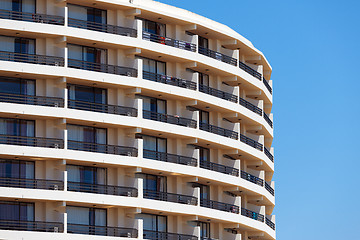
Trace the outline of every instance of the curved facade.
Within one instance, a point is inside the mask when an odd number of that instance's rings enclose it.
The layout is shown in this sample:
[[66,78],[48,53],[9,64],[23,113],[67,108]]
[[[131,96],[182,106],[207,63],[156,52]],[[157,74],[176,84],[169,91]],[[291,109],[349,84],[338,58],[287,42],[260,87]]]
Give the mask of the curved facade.
[[271,67],[263,54],[245,38],[223,25],[187,11],[149,0],[89,0],[4,0],[0,6],[0,239],[114,239],[169,239],[183,240],[218,239],[222,240],[275,239],[275,217],[272,213],[275,204],[273,175],[274,171],[273,140]]

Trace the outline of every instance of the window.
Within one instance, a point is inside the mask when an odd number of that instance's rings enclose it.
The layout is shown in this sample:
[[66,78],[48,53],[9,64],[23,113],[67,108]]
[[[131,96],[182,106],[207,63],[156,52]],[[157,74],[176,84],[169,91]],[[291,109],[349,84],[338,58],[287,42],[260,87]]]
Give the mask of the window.
[[148,174],[142,174],[144,182],[143,181],[144,190],[147,190],[159,192],[167,192],[167,177],[165,176],[160,176]]
[[22,12],[31,13],[35,13],[36,11],[36,5],[35,0],[4,0],[0,1],[0,9],[11,11]]
[[16,78],[0,77],[0,92],[3,93],[11,94],[24,95],[34,96],[35,94],[35,80],[21,79]]
[[0,220],[21,221],[34,221],[34,203],[18,202],[6,202],[0,201]]
[[68,181],[73,182],[80,183],[95,184],[99,184],[106,185],[106,180],[107,172],[105,168],[93,167],[87,166],[67,165],[68,179]]
[[0,134],[3,135],[19,136],[30,137],[34,137],[35,135],[35,121],[31,120],[16,119],[6,118],[0,118]]
[[210,238],[210,223],[206,222],[198,222],[198,223],[200,227],[200,237],[203,238]]
[[166,104],[166,100],[142,96],[141,98],[143,99],[143,110],[148,111],[154,112],[155,113],[159,113],[166,114],[167,112]]
[[[107,209],[81,207],[69,206],[65,209],[67,209],[67,213],[68,233],[77,233],[77,231],[81,233],[85,233],[92,234],[106,235],[106,228],[95,228],[98,227],[103,227],[107,226]],[[78,226],[72,226],[72,224],[79,225],[84,225],[89,227],[83,227],[79,228]]]
[[92,103],[107,104],[107,90],[105,89],[92,87],[77,85],[68,84],[68,95],[70,100],[74,100],[79,101]]
[[35,54],[35,39],[22,38],[5,36],[0,36],[0,51],[11,52],[15,53],[28,54]]
[[153,34],[154,34],[162,36],[166,36],[166,26],[165,24],[152,21],[144,19],[143,20],[143,31]]
[[198,41],[199,47],[200,47],[208,49],[209,47],[209,43],[208,39],[200,36],[198,37]]
[[156,137],[143,135],[142,137],[143,139],[143,146],[144,150],[148,150],[158,152],[162,152],[166,153],[167,151],[167,139],[163,138]]
[[144,239],[156,239],[151,232],[167,232],[167,216],[156,215],[150,214],[146,214],[142,213],[136,215],[136,219],[143,219]]
[[107,22],[107,11],[105,10],[94,8],[76,5],[70,4],[68,4],[69,18],[71,18],[90,22],[102,24],[106,24]]
[[200,119],[200,123],[210,124],[209,123],[209,112],[201,110],[199,111]]
[[[91,63],[102,64],[107,64],[107,50],[98,48],[84,46],[72,44],[68,44],[68,53],[69,59],[77,60]],[[94,65],[90,65],[87,67],[94,67]]]
[[210,200],[210,187],[208,185],[204,185],[200,184],[199,187],[200,185],[200,199],[206,200]]
[[106,144],[107,142],[107,130],[102,128],[98,128],[86,126],[68,124],[67,126],[68,132],[68,138],[70,141],[83,142],[87,143]]
[[34,163],[35,162],[29,161],[8,160],[6,160],[0,159],[0,177],[3,178],[7,178],[28,179],[34,179],[35,172]]
[[210,87],[208,86],[210,86],[209,83],[209,75],[199,72],[198,71],[199,77],[199,84],[206,86]]
[[[140,58],[143,59],[143,71],[146,72],[162,75],[166,75],[166,63],[164,62],[151,59],[147,58]],[[145,76],[146,78],[146,73]]]
[[200,157],[200,161],[210,162],[210,149],[201,147],[199,147]]

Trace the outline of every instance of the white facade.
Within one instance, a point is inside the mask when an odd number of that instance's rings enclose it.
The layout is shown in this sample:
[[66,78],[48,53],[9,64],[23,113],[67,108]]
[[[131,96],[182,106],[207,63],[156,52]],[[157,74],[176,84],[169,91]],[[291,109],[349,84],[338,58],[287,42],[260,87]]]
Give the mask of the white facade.
[[212,239],[226,240],[275,239],[275,217],[272,213],[275,203],[273,175],[274,169],[273,129],[271,68],[264,55],[246,39],[226,26],[182,9],[149,0],[89,0],[23,0],[5,2],[0,11],[0,239],[115,239],[175,239],[179,240]]

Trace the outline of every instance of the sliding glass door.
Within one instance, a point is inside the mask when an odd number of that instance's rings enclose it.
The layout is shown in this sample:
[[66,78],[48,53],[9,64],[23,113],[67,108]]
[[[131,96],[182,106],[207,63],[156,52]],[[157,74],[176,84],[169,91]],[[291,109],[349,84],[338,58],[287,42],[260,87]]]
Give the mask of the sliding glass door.
[[93,208],[83,207],[67,206],[67,211],[68,233],[76,233],[94,235],[106,235],[107,229],[106,230],[107,222],[107,209]]
[[67,165],[68,180],[70,184],[69,185],[69,190],[74,191],[89,192],[102,194],[105,193],[106,188],[102,185],[106,185],[107,181],[107,172],[105,168],[94,167],[86,166],[71,165]]
[[68,134],[68,140],[70,141],[69,148],[70,149],[82,150],[87,151],[106,152],[107,136],[107,129],[86,126],[67,124]]

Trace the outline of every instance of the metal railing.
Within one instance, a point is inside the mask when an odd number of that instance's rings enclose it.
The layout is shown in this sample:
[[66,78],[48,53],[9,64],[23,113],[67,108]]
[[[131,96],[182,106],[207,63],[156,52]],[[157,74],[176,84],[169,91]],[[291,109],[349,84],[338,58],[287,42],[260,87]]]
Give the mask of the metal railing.
[[50,15],[35,13],[30,13],[14,11],[0,9],[0,19],[6,19],[23,21],[41,23],[51,24],[58,25],[64,25],[64,17],[60,16]]
[[206,85],[199,84],[199,91],[216,97],[226,100],[236,103],[237,103],[238,99],[238,97],[237,96],[220,90],[206,86]]
[[191,166],[197,166],[197,159],[190,157],[183,156],[179,155],[171,154],[163,152],[159,152],[145,149],[143,151],[143,157],[149,159],[161,161],[166,162],[176,163],[179,164]]
[[260,178],[250,174],[244,171],[241,171],[241,178],[245,179],[246,180],[261,186],[264,186],[264,180]]
[[6,61],[19,62],[37,64],[43,65],[60,66],[64,66],[64,58],[60,57],[32,54],[18,53],[12,52],[0,51],[0,60]]
[[0,93],[0,102],[15,103],[19,104],[38,105],[43,106],[60,107],[64,107],[64,99],[60,98],[52,97],[37,96],[27,95],[18,94],[6,93]]
[[145,71],[143,71],[143,79],[166,84],[180,87],[194,90],[198,89],[196,83],[191,81],[178,78],[164,75],[159,74]]
[[241,215],[245,216],[258,221],[263,222],[264,222],[264,215],[255,212],[244,208],[241,208]]
[[157,231],[143,230],[143,237],[144,239],[155,240],[198,240],[198,238],[197,236],[181,234],[164,232]]
[[34,137],[19,136],[7,135],[2,135],[1,133],[0,138],[0,144],[17,145],[25,146],[40,147],[61,149],[64,148],[64,141],[61,139],[50,138]]
[[143,110],[143,118],[167,123],[183,126],[192,128],[196,128],[197,126],[197,121],[195,120],[190,119],[177,116],[173,116],[171,115],[154,112],[145,110]]
[[223,165],[216,163],[215,163],[208,161],[200,161],[200,167],[203,168],[218,172],[234,176],[239,176],[239,170],[235,168],[229,166]]
[[226,137],[228,137],[232,139],[238,139],[238,133],[234,131],[223,128],[216,126],[212,125],[202,122],[200,122],[200,129],[205,131],[209,132]]
[[75,109],[89,111],[105,113],[120,115],[128,116],[137,117],[137,109],[129,107],[126,107],[114,105],[95,103],[76,100],[68,100],[68,107],[72,109]]
[[272,129],[273,127],[273,123],[267,114],[264,112],[264,116],[263,116],[265,120],[271,127]]
[[244,70],[244,71],[257,78],[260,80],[261,80],[262,75],[258,72],[249,66],[244,63],[240,61],[239,62],[239,67]]
[[218,52],[211,50],[210,49],[199,46],[198,51],[200,54],[205,55],[207,56],[223,62],[230,64],[234,66],[237,66],[237,59],[234,58]]
[[22,188],[36,189],[57,190],[64,190],[64,185],[63,181],[56,180],[36,179],[17,178],[7,177],[0,177],[0,185],[1,187]]
[[121,196],[136,197],[138,196],[138,192],[136,188],[130,187],[116,186],[112,185],[96,184],[92,184],[80,182],[73,182],[69,181],[68,184],[68,191],[82,192],[100,194],[112,195]]
[[137,149],[133,147],[120,146],[94,143],[84,142],[78,141],[68,140],[68,149],[72,150],[76,150],[92,152],[102,153],[119,155],[135,157],[137,156]]
[[167,37],[155,34],[145,31],[143,31],[143,35],[142,38],[149,41],[159,43],[165,45],[171,46],[177,48],[190,51],[192,52],[196,52],[196,44],[180,40],[174,39]]
[[172,202],[177,203],[191,205],[197,205],[197,198],[192,196],[171,193],[165,192],[156,191],[144,189],[143,192],[143,194],[144,198],[149,199],[157,200],[162,201]]
[[244,135],[240,134],[240,141],[252,147],[261,151],[263,151],[263,144],[260,143]]
[[273,223],[270,219],[266,218],[265,217],[265,222],[268,226],[274,230],[275,230],[275,223]]
[[57,222],[53,222],[33,221],[13,220],[7,220],[1,219],[0,222],[0,229],[7,230],[29,231],[48,232],[63,232],[64,228],[63,223]]
[[265,183],[265,189],[269,192],[274,196],[275,193],[273,188],[266,182]]
[[272,89],[268,82],[265,78],[264,76],[263,78],[263,82],[265,86],[272,95]]
[[90,30],[102,32],[124,36],[137,37],[137,30],[130,28],[113,25],[106,24],[93,22],[82,20],[72,18],[68,18],[68,26],[78,28]]
[[266,147],[264,147],[264,152],[267,157],[273,162],[274,162],[274,157]]
[[262,109],[249,102],[242,98],[239,98],[239,104],[256,113],[260,115],[261,117],[262,113]]
[[137,77],[137,70],[133,68],[125,67],[114,65],[105,64],[101,63],[97,63],[79,60],[73,59],[68,59],[68,66],[72,68],[80,69],[85,70],[100,72],[112,74],[125,76],[132,77]]
[[67,226],[67,231],[68,233],[81,234],[94,235],[107,236],[120,237],[133,238],[137,238],[138,234],[138,233],[137,229],[129,228],[115,227],[101,226],[97,226],[78,224],[68,223]]
[[215,201],[206,199],[200,199],[200,206],[204,207],[218,210],[222,211],[229,212],[237,214],[239,214],[239,206],[231,204],[220,202]]

